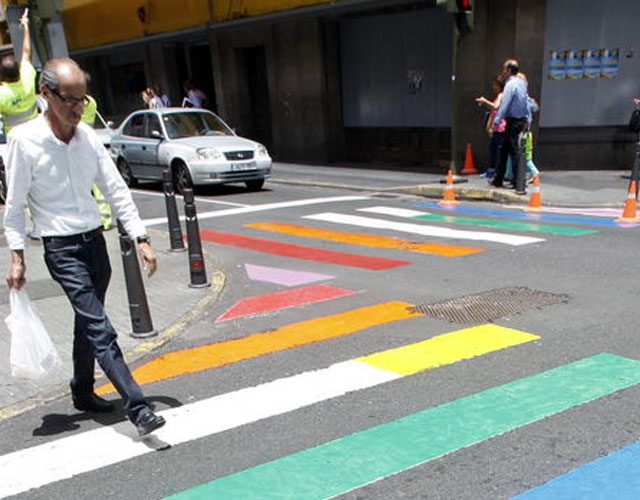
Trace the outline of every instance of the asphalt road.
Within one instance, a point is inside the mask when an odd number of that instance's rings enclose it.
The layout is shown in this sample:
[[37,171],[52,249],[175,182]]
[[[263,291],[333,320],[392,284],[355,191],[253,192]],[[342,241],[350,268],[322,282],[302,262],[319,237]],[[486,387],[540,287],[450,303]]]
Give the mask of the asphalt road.
[[[227,346],[238,359],[216,364],[187,350],[185,358],[211,368],[146,384],[145,392],[160,411],[182,408],[233,392],[237,404],[193,408],[193,420],[167,417],[167,438],[144,443],[149,448],[68,478],[62,472],[52,481],[14,497],[22,499],[158,499],[175,495],[177,499],[301,498],[489,500],[533,495],[537,486],[639,440],[640,348],[638,341],[637,228],[605,227],[585,219],[579,223],[510,218],[488,212],[502,206],[468,203],[453,211],[425,205],[425,199],[267,183],[265,190],[253,194],[235,187],[198,191],[199,222],[206,247],[223,266],[228,281],[219,301],[199,320],[164,347],[137,364],[153,363],[161,355],[216,344]],[[107,457],[127,435],[121,414],[105,417],[74,413],[68,401],[62,399],[0,423],[0,457],[36,446],[42,447],[30,473],[37,477],[55,461],[64,469],[92,449]],[[517,306],[520,313],[494,313],[503,299],[466,302],[460,298],[507,288],[536,292]],[[134,192],[143,219],[164,217],[164,201],[157,185]],[[447,311],[464,310],[481,318],[464,324],[407,310],[413,306],[437,304],[451,299]],[[618,498],[639,498],[640,491],[621,465],[622,477],[600,473],[602,480],[617,487]],[[426,252],[418,243],[438,243],[478,250],[466,255],[447,257]],[[592,475],[567,478],[568,498],[593,498],[584,493]],[[53,444],[76,435],[82,444],[62,459],[53,454]],[[466,239],[472,231],[533,240]],[[409,345],[414,347],[376,360],[358,358]],[[113,447],[94,433],[115,424]],[[467,232],[440,236],[428,235],[423,228],[444,228]],[[259,391],[284,379],[297,382],[273,392]],[[188,430],[202,437],[172,441],[172,436]],[[504,227],[505,221],[535,224],[526,228]],[[535,306],[540,297],[550,298],[555,304]],[[414,373],[397,373],[411,364],[418,364]],[[433,215],[420,219],[409,210]],[[573,227],[578,234],[555,234]],[[488,324],[482,332],[467,329]],[[538,498],[560,498],[557,493]]]

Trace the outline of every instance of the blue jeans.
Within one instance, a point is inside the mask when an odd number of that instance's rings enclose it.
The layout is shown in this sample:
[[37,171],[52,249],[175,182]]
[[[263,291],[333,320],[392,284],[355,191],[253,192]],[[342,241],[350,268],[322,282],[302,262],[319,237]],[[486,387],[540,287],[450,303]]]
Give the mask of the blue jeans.
[[117,343],[117,335],[106,314],[104,307],[104,302],[111,271],[105,240],[100,231],[95,231],[89,234],[60,237],[43,237],[44,251],[44,259],[51,275],[62,287],[70,302],[75,314],[73,352],[73,378],[71,382],[71,388],[74,395],[80,397],[92,394],[94,383],[94,366],[96,360],[123,399],[125,410],[132,422],[136,423],[141,411],[149,407],[143,396],[141,388],[134,380]]

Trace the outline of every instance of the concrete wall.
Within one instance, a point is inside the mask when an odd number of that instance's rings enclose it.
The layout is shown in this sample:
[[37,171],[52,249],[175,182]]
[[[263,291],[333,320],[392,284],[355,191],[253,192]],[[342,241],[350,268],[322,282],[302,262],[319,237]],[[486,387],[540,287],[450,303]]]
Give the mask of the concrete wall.
[[251,137],[252,122],[248,84],[249,75],[244,70],[238,50],[253,47],[264,47],[265,51],[272,144],[268,145],[275,158],[281,161],[325,162],[329,160],[328,130],[329,126],[328,100],[324,43],[325,31],[320,19],[306,19],[267,26],[244,28],[212,35],[217,51],[214,62],[214,72],[217,90],[217,100],[224,111],[224,118],[242,134]]
[[488,161],[488,149],[489,139],[484,129],[484,121],[486,110],[478,107],[473,99],[482,94],[492,99],[491,83],[495,75],[500,72],[504,59],[513,58],[519,60],[521,69],[528,77],[530,95],[539,98],[540,94],[544,44],[544,28],[546,0],[480,0],[475,2],[474,28],[471,33],[460,38],[458,43],[456,81],[454,85],[454,99],[457,105],[456,118],[452,132],[455,136],[458,166],[462,166],[467,142],[471,143],[476,166],[485,167]]

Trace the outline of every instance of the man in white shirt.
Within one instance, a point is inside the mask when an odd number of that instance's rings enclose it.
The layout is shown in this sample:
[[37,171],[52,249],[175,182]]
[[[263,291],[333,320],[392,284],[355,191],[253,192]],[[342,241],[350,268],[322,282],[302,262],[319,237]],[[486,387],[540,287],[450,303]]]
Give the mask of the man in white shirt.
[[25,202],[30,209],[34,225],[33,234],[43,240],[46,264],[53,278],[60,284],[70,300],[75,316],[73,354],[73,375],[71,386],[74,407],[80,411],[107,412],[114,410],[114,404],[94,394],[94,364],[96,360],[122,397],[128,416],[142,436],[164,425],[164,419],[154,414],[128,369],[116,340],[117,335],[105,312],[104,301],[111,271],[102,231],[99,210],[91,194],[91,186],[96,183],[131,237],[137,240],[139,253],[151,276],[156,271],[157,261],[129,191],[105,149],[93,130],[80,120],[87,100],[85,74],[71,58],[50,59],[46,64],[40,80],[40,91],[48,105],[47,110],[35,119],[13,129],[9,135],[7,154],[8,188],[4,219],[5,232],[11,256],[6,280],[9,287],[21,288],[25,282],[24,248],[25,244]]

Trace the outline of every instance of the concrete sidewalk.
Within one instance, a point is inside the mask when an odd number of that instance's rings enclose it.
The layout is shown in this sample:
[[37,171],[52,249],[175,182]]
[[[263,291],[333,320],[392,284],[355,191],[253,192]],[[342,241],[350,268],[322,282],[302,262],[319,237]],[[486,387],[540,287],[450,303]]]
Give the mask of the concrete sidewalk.
[[[217,297],[224,283],[224,275],[212,256],[205,252],[206,274],[213,285],[206,288],[189,288],[189,268],[187,252],[170,252],[167,233],[153,229],[149,232],[158,260],[158,270],[151,279],[144,278],[147,296],[154,328],[159,335],[145,339],[136,339],[131,336],[132,327],[117,230],[113,229],[104,233],[107,243],[113,272],[106,300],[107,312],[112,323],[119,335],[118,342],[127,360],[132,361],[166,342],[173,336],[186,328],[191,321],[200,316]],[[9,363],[10,335],[3,320],[0,325],[0,420],[18,414],[43,402],[69,394],[68,384],[71,374],[71,355],[73,331],[73,312],[59,285],[51,279],[43,259],[42,242],[30,239],[26,250],[27,276],[26,289],[58,351],[62,360],[61,370],[43,381],[34,382],[11,376]],[[10,312],[8,288],[0,286],[0,318],[4,319]],[[104,376],[98,367],[97,374],[104,381]],[[6,243],[2,236],[2,242],[7,256]]]
[[[444,188],[445,170],[440,174],[421,172],[416,168],[408,169],[404,168],[393,169],[375,165],[365,166],[318,166],[278,163],[273,167],[273,175],[269,182],[287,184],[308,185],[351,190],[412,194],[436,199],[440,199]],[[571,207],[600,207],[621,208],[626,198],[629,182],[628,171],[572,171],[542,171],[540,175],[542,206]],[[495,188],[488,183],[487,179],[478,175],[457,176],[454,188],[457,200],[482,200],[503,203],[528,204],[528,196],[520,196],[510,189]]]

